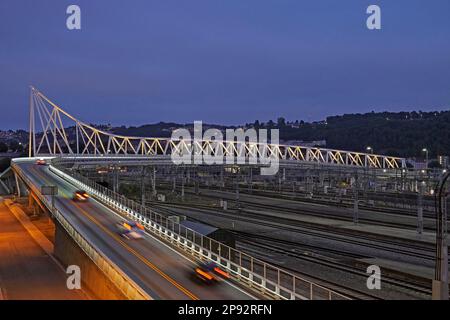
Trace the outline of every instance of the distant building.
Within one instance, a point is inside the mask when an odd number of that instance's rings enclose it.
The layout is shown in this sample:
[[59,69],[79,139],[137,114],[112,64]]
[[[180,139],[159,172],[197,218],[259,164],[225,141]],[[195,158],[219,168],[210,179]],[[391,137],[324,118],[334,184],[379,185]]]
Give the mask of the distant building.
[[449,156],[440,155],[439,157],[438,155],[438,161],[441,167],[444,168],[448,168],[449,164]]
[[427,169],[427,165],[426,161],[421,160],[419,161],[416,160],[416,158],[410,158],[406,159],[406,162],[410,164],[412,168],[416,169],[417,170]]
[[415,162],[414,163],[414,169],[419,169],[417,170],[426,169],[427,167],[427,162],[425,161],[421,162],[423,161],[417,161]]
[[282,144],[289,145],[297,146],[310,147],[326,147],[326,140],[305,141],[302,140],[288,140],[284,141],[281,141]]

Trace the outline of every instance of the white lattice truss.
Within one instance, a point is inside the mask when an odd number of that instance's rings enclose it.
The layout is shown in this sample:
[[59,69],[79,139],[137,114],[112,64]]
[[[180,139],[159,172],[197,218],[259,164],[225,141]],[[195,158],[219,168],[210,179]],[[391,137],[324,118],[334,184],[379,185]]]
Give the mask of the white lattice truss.
[[287,160],[348,166],[393,169],[405,167],[405,160],[401,158],[363,153],[312,147],[294,146],[275,144],[261,144],[248,142],[203,140],[189,140],[165,138],[154,138],[123,136],[110,133],[80,121],[55,104],[39,91],[32,87],[30,98],[30,137],[29,152],[30,156],[51,155],[126,155],[147,156],[170,155],[176,152],[179,155],[223,156],[246,157],[276,157],[280,160]]

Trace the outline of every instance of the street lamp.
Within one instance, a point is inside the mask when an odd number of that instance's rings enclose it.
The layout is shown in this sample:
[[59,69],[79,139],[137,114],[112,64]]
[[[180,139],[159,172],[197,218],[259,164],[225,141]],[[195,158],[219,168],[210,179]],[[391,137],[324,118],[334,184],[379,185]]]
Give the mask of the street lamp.
[[426,169],[428,169],[428,162],[429,156],[429,152],[427,148],[423,148],[422,151],[423,152],[425,152],[426,156]]
[[367,149],[366,150],[372,154],[373,154],[373,148],[369,146],[365,148]]

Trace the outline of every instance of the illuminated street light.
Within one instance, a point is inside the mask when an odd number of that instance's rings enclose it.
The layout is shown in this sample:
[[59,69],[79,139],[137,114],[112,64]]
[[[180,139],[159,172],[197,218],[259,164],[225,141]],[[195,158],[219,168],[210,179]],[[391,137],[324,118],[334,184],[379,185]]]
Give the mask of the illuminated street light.
[[365,148],[367,149],[366,150],[372,154],[373,154],[373,148],[369,146]]
[[429,156],[429,152],[427,148],[423,148],[422,151],[423,152],[425,152],[426,156],[426,169],[428,169],[428,162]]

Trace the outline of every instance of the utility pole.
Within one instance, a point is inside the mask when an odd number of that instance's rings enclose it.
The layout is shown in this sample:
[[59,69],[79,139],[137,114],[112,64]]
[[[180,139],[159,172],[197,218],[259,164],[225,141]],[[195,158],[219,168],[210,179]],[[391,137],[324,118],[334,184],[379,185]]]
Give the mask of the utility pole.
[[156,196],[157,191],[156,190],[156,169],[157,168],[153,167],[153,172],[152,187],[152,191],[154,196]]
[[250,169],[249,176],[249,193],[252,194],[253,184],[253,175],[252,173],[253,169],[250,165],[249,167],[249,171]]
[[197,172],[196,173],[194,177],[194,191],[197,196],[199,193],[199,178]]
[[435,277],[432,284],[432,300],[449,300],[448,289],[448,257],[447,234],[447,193],[445,185],[450,173],[447,173],[441,181],[438,190],[436,190],[435,201],[436,218],[437,223],[436,228],[436,254]]
[[239,210],[240,207],[240,203],[239,186],[239,181],[237,177],[236,178],[236,191],[235,189],[236,195],[235,193],[236,206]]
[[422,182],[419,186],[417,209],[418,224],[417,229],[418,234],[422,234],[423,232],[423,187]]
[[183,202],[184,202],[185,190],[185,180],[184,171],[183,174],[182,180],[181,193],[181,197]]
[[146,169],[145,171],[145,166],[142,166],[141,183],[141,202],[144,207],[145,205],[145,175]]
[[358,204],[359,200],[358,193],[358,176],[356,173],[354,180],[353,193],[354,191],[354,203],[353,216],[353,220],[354,224],[358,224],[359,220],[359,209]]

